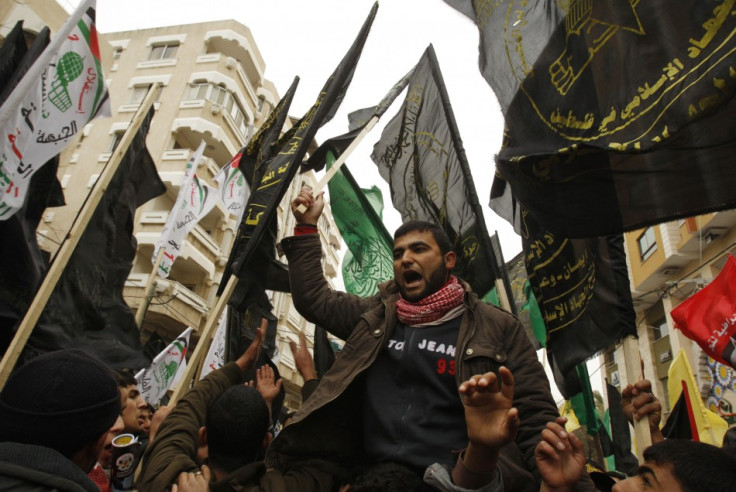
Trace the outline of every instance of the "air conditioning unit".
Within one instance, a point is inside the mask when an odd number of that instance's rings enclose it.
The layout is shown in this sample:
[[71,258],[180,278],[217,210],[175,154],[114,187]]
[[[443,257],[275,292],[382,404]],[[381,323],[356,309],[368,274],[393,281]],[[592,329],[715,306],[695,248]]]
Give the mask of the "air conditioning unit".
[[219,115],[222,109],[220,105],[213,104],[211,107],[211,113],[214,115]]
[[620,386],[620,381],[619,370],[611,372],[610,376],[611,380],[611,384],[614,386]]
[[659,354],[659,361],[662,363],[672,359],[672,353],[669,349]]
[[705,244],[709,244],[716,239],[722,236],[728,229],[721,227],[712,227],[704,230],[702,236]]

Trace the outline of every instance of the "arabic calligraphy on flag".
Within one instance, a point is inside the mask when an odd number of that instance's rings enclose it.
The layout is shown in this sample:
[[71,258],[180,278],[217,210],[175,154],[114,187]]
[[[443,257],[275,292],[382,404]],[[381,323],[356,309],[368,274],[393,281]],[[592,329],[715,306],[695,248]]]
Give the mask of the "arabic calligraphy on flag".
[[158,403],[175,381],[179,368],[185,360],[186,353],[189,345],[189,340],[193,329],[189,326],[185,331],[180,334],[166,349],[156,356],[149,367],[141,371],[135,376],[138,383],[138,389],[141,395],[147,403],[154,405]]
[[5,220],[22,207],[30,183],[30,179],[37,170],[63,149],[88,121],[98,115],[110,116],[109,101],[102,70],[95,21],[94,0],[87,0],[80,5],[29,70],[5,102],[0,117],[0,220]]

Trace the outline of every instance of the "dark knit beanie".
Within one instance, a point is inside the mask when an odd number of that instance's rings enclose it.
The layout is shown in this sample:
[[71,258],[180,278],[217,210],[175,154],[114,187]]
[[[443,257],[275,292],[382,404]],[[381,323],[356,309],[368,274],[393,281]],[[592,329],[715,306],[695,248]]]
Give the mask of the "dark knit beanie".
[[46,446],[69,456],[108,431],[121,412],[121,395],[112,371],[98,360],[78,349],[57,351],[39,356],[13,371],[0,395],[0,442],[8,441]]

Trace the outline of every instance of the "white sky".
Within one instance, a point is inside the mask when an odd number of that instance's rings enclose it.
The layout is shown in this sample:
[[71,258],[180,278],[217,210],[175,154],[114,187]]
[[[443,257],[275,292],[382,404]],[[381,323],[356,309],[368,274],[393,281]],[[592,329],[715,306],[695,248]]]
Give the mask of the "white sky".
[[[463,141],[489,232],[499,231],[505,260],[509,260],[521,250],[520,240],[509,225],[487,206],[494,169],[493,157],[500,147],[503,119],[492,91],[481,76],[478,67],[478,33],[473,23],[440,0],[382,0],[351,85],[337,115],[317,133],[318,143],[347,131],[347,113],[376,104],[396,81],[415,65],[430,42],[434,45]],[[300,117],[313,103],[325,81],[349,47],[373,4],[373,0],[213,0],[205,1],[175,0],[97,0],[97,24],[102,33],[234,18],[250,29],[266,64],[265,76],[276,84],[279,94],[284,93],[296,74],[301,79],[290,113]],[[383,126],[398,110],[403,98],[403,93],[346,163],[362,187],[377,185],[382,189],[386,203],[384,220],[390,233],[401,224],[400,215],[391,207],[388,188],[369,156]],[[80,0],[59,0],[75,6]]]
[[[487,205],[494,171],[493,156],[500,148],[503,126],[503,118],[492,90],[481,76],[478,67],[478,35],[476,26],[441,0],[382,0],[349,90],[335,118],[317,132],[318,143],[347,131],[347,114],[352,111],[377,104],[385,94],[417,61],[430,43],[434,45],[469,162],[489,232],[498,231],[506,262],[521,251],[520,239],[507,222],[496,215]],[[97,0],[97,25],[101,33],[228,19],[234,19],[249,27],[266,65],[265,77],[275,83],[280,95],[284,93],[296,74],[301,79],[290,113],[300,117],[313,103],[326,80],[349,47],[373,4],[373,0],[124,0]],[[385,196],[384,222],[391,233],[401,224],[400,215],[392,207],[388,188],[369,156],[383,126],[398,110],[403,98],[403,93],[346,163],[362,187],[378,185]],[[588,362],[594,388],[601,390],[598,358]],[[77,5],[80,0],[58,0],[69,8]],[[553,396],[559,401],[561,397],[552,383]]]

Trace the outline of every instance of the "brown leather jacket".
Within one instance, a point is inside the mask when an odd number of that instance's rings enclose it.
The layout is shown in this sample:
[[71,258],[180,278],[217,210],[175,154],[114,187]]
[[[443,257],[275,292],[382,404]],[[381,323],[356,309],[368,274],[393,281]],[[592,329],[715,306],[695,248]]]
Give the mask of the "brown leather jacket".
[[[362,449],[361,408],[362,376],[388,342],[397,322],[395,304],[400,296],[393,280],[381,284],[377,295],[363,298],[330,289],[322,273],[320,240],[316,233],[285,238],[281,244],[288,258],[293,301],[298,311],[308,320],[319,325],[346,342],[333,367],[325,375],[316,390],[272,443],[266,456],[267,466],[276,466],[283,471],[300,459],[308,457],[334,461],[346,467],[361,459]],[[458,385],[473,375],[498,370],[502,364],[512,371],[516,382],[514,405],[519,411],[522,425],[515,442],[503,448],[500,466],[506,490],[538,490],[538,483],[528,470],[537,475],[534,451],[544,426],[559,415],[551,394],[547,377],[517,318],[507,312],[478,300],[477,294],[467,291],[465,299],[466,310],[461,323],[456,346],[456,380]]]

